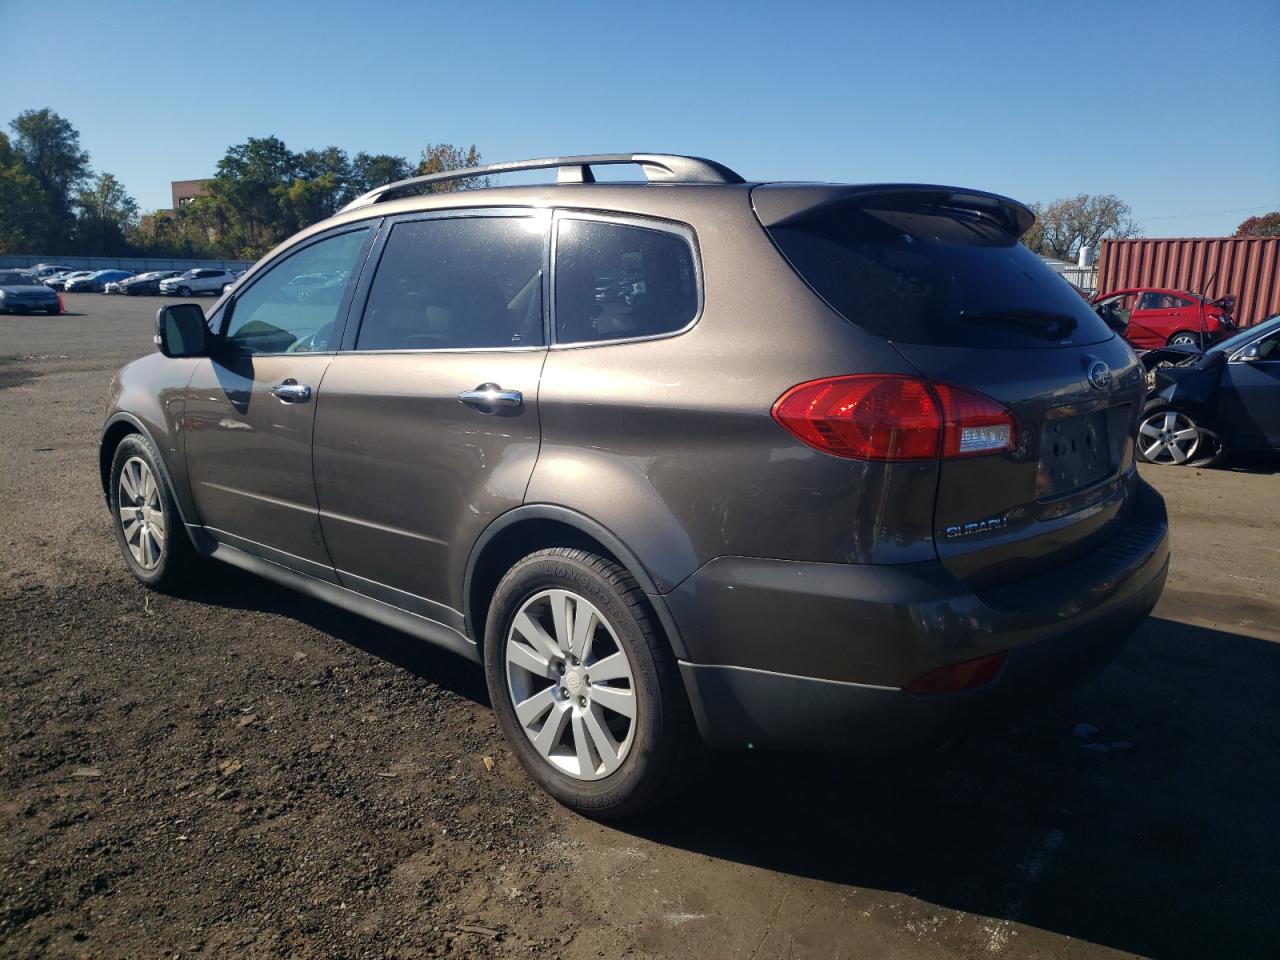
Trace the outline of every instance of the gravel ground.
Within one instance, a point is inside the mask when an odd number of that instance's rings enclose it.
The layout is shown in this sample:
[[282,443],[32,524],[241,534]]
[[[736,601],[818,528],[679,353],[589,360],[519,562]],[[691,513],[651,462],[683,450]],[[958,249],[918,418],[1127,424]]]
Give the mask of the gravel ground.
[[184,597],[150,594],[125,574],[97,485],[95,453],[106,382],[115,367],[148,350],[155,301],[72,294],[63,318],[0,316],[0,955],[74,957],[938,957],[1273,956],[1280,937],[1280,830],[1280,550],[1273,530],[1280,511],[1280,465],[1259,462],[1228,470],[1149,470],[1171,505],[1175,559],[1168,589],[1154,616],[1114,664],[1088,687],[1001,732],[972,737],[963,749],[868,769],[840,759],[744,755],[713,758],[699,787],[659,814],[622,827],[597,825],[560,809],[530,786],[499,738],[477,669],[401,635],[225,568]]

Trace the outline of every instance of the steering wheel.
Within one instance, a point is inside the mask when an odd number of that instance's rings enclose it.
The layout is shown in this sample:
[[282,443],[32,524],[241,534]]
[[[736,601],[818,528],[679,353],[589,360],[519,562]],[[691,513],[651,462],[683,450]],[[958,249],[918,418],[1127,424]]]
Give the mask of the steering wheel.
[[331,321],[311,333],[297,340],[287,348],[286,353],[307,352],[315,352],[317,343],[320,344],[320,349],[327,347],[329,338],[334,328],[334,322]]

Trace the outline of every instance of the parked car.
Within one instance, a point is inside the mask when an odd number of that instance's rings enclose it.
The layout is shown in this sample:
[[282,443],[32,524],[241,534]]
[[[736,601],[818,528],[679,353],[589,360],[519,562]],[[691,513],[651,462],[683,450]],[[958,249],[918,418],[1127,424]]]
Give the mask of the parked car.
[[55,290],[64,290],[67,282],[78,280],[89,276],[95,271],[80,270],[53,275],[44,281],[44,284]]
[[131,271],[115,269],[107,269],[93,272],[86,276],[69,278],[63,287],[66,292],[103,292],[106,284],[131,276]]
[[61,312],[61,300],[57,293],[26,272],[13,270],[0,270],[0,313],[20,313],[43,312],[56,315]]
[[[529,775],[559,801],[598,817],[631,814],[669,796],[695,767],[701,745],[890,753],[959,736],[971,723],[1067,688],[1127,639],[1160,597],[1169,559],[1164,501],[1135,471],[1134,438],[1144,394],[1143,369],[1128,346],[1018,238],[1035,219],[1022,204],[990,193],[941,187],[751,184],[715,161],[664,155],[613,155],[507,164],[418,178],[374,190],[278,247],[205,313],[198,304],[169,304],[157,312],[157,353],[128,364],[112,381],[100,449],[100,475],[124,563],[141,583],[168,590],[199,574],[199,558],[223,560],[447,648],[483,666],[499,726]],[[422,186],[495,172],[560,168],[559,184],[423,194]],[[345,277],[341,298],[298,302],[297,278],[323,272]],[[637,163],[651,183],[596,183],[592,166]],[[628,295],[599,298],[625,276]]]
[[145,272],[119,281],[119,292],[128,295],[157,295],[160,291],[160,285],[163,280],[180,276],[182,272],[174,270]]
[[234,281],[234,274],[227,270],[204,268],[197,268],[161,281],[159,287],[159,293],[167,295],[176,295],[184,297],[210,293],[219,294],[223,292],[224,286]]
[[72,272],[75,268],[64,265],[41,263],[30,268],[26,271],[38,280],[43,282],[46,279],[60,273]]
[[1204,355],[1165,356],[1151,369],[1155,387],[1143,411],[1138,438],[1138,455],[1150,463],[1208,466],[1219,461],[1226,453],[1280,450],[1280,313],[1211,347]]
[[1231,334],[1237,327],[1231,316],[1235,298],[1229,297],[1212,300],[1184,291],[1159,288],[1127,288],[1100,295],[1094,299],[1095,306],[1103,314],[1119,318],[1122,326],[1128,325],[1123,337],[1138,349],[1150,349],[1175,344],[1192,344],[1202,348]]

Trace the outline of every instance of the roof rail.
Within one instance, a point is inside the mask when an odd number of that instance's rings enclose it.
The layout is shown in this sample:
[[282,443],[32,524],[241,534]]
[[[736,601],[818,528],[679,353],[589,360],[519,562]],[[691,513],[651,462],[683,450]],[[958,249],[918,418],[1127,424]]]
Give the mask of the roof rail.
[[742,177],[722,164],[702,158],[678,155],[654,154],[601,154],[584,156],[558,157],[499,163],[414,177],[381,186],[353,200],[344,207],[345,211],[377,203],[423,185],[515,172],[554,168],[558,170],[557,183],[595,183],[592,166],[631,164],[640,165],[648,182],[731,184],[745,183]]

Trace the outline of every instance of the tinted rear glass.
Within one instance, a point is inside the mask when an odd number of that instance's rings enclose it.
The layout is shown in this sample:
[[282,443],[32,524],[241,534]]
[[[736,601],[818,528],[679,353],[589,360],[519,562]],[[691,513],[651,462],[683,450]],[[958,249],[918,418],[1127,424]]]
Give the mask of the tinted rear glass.
[[969,211],[932,205],[908,208],[874,209],[851,202],[827,205],[769,228],[769,234],[800,275],[841,315],[869,332],[894,341],[950,346],[1033,347],[1094,343],[1109,339],[1112,332],[1071,287],[1034,254],[998,226]]
[[649,337],[673,333],[687,327],[697,314],[699,302],[696,270],[692,247],[683,235],[664,230],[606,221],[563,219],[559,225],[556,250],[556,331],[558,343],[578,343]]

